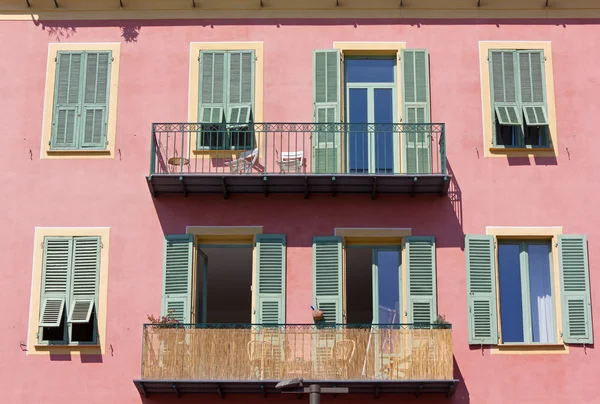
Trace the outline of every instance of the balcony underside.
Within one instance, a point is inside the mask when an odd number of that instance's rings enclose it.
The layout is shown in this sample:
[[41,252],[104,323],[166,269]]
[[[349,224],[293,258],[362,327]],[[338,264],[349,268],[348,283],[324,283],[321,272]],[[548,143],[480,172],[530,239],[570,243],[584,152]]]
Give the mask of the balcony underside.
[[369,194],[373,197],[379,194],[428,194],[447,195],[451,176],[444,174],[396,174],[392,175],[322,174],[216,174],[154,174],[147,177],[148,183],[151,193],[155,196],[163,194],[221,194],[226,198],[230,194],[302,194],[306,197],[312,194]]
[[[178,380],[138,380],[133,381],[140,394],[146,396],[157,394],[173,394],[177,396],[199,394],[213,394],[225,398],[231,394],[258,394],[266,397],[273,394],[281,394],[280,390],[275,389],[275,385],[280,381],[270,381],[266,380],[260,381],[226,381]],[[304,387],[314,383],[324,387],[347,387],[350,394],[372,394],[375,398],[382,394],[413,394],[418,395],[431,393],[449,396],[454,393],[458,380],[432,380],[400,381],[396,380],[382,381],[349,380],[343,381],[314,381],[304,380]]]

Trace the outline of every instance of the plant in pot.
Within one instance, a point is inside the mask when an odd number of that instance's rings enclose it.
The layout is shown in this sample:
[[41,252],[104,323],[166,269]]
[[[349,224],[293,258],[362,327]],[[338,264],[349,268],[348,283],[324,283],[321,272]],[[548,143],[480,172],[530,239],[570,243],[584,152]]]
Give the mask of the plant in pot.
[[446,317],[443,313],[442,315],[438,315],[436,319],[432,324],[432,329],[442,329],[449,328],[450,323],[446,320]]

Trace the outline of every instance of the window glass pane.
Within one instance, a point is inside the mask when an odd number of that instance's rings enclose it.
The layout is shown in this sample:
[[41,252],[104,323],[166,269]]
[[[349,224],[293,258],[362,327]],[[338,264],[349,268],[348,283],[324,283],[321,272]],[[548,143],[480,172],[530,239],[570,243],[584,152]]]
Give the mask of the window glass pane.
[[556,342],[556,335],[555,328],[550,267],[550,244],[532,244],[527,246],[529,270],[530,297],[531,311],[531,319],[533,342],[552,343]]
[[517,145],[516,138],[516,132],[517,126],[511,126],[496,124],[496,141],[497,145],[509,146],[513,146]]
[[546,131],[547,127],[541,126],[525,126],[525,145],[530,146],[547,147],[546,140]]
[[399,285],[399,275],[400,255],[399,251],[377,251],[378,300],[379,320],[379,324],[387,324],[400,323],[399,306],[399,298],[400,294]]
[[393,131],[391,125],[384,125],[393,123],[393,89],[386,89],[376,88],[374,91],[374,114],[376,126],[374,134],[375,140],[375,164],[376,172],[381,173],[393,173],[394,163]]
[[[369,164],[368,131],[364,125],[352,125],[348,134],[349,160],[350,173],[364,173],[368,172]],[[368,98],[367,89],[363,88],[354,88],[349,90],[349,122],[352,123],[364,124],[368,122]]]
[[394,58],[386,59],[364,59],[351,58],[346,59],[345,72],[347,83],[394,83],[394,71],[396,66],[396,62]]
[[524,342],[523,315],[523,307],[521,286],[520,263],[520,244],[516,243],[510,244],[503,243],[498,246],[499,283],[500,293],[500,311],[502,334],[502,338],[503,342]]

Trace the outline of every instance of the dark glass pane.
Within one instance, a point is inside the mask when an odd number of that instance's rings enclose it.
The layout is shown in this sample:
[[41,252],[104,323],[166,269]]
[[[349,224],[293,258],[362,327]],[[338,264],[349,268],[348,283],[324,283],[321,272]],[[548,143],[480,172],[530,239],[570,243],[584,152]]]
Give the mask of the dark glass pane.
[[524,342],[523,315],[523,309],[521,285],[520,248],[520,244],[503,244],[499,244],[498,251],[499,279],[500,299],[500,312],[503,342]]
[[249,126],[241,126],[234,129],[230,129],[231,147],[237,150],[250,150],[255,147],[254,134],[251,130]]
[[530,146],[547,147],[547,135],[546,137],[547,131],[547,126],[526,126],[525,133],[525,145]]
[[64,341],[64,329],[65,325],[64,312],[59,327],[42,327],[42,341]]
[[[348,133],[349,169],[350,173],[367,173],[369,169],[369,159],[368,136],[367,126],[362,125],[351,125],[349,135]],[[368,100],[367,89],[362,88],[358,89],[349,89],[349,122],[363,124],[368,122]]]
[[400,323],[399,306],[400,293],[399,284],[399,275],[400,255],[399,251],[377,251],[378,298],[379,324],[387,324]]
[[207,147],[211,149],[224,149],[229,147],[226,143],[226,129],[224,125],[203,125],[203,130],[200,135],[200,145],[203,147]]
[[393,173],[394,165],[394,154],[392,126],[387,124],[393,123],[393,89],[374,89],[374,116],[376,125],[374,134],[375,140],[375,164],[376,172],[381,173]]
[[556,331],[554,317],[554,304],[552,294],[552,289],[550,269],[550,244],[532,244],[527,247],[528,254],[531,314],[531,319],[533,342],[554,343],[556,339]]
[[496,124],[496,144],[503,146],[516,146],[517,144],[516,140],[517,134],[517,126],[509,126]]
[[346,59],[345,72],[347,83],[394,83],[394,73],[396,66],[396,62],[394,58],[386,59],[361,59],[352,58]]
[[71,342],[94,342],[94,325],[96,320],[95,311],[95,307],[92,312],[90,317],[90,321],[86,323],[73,323],[71,327]]

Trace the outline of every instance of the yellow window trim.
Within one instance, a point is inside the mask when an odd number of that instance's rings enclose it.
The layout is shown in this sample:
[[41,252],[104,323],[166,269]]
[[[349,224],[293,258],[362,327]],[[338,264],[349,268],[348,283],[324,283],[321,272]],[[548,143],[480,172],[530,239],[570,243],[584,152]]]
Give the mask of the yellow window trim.
[[[263,233],[263,226],[186,226],[186,234],[193,234],[195,244],[246,244],[250,243],[253,244],[252,251],[252,285],[257,285],[256,254],[256,248],[254,248],[255,236]],[[256,287],[252,287],[252,313],[251,322],[255,323],[257,314],[254,305],[256,301]],[[192,314],[196,311],[195,305],[197,292],[194,286],[192,296]],[[197,268],[197,249],[195,249],[193,256],[193,268]],[[195,274],[192,280],[192,285],[196,285]]]
[[[46,75],[45,96],[43,115],[41,154],[41,159],[80,159],[115,158],[115,148],[117,113],[117,106],[119,79],[120,49],[120,43],[49,43]],[[50,150],[50,143],[52,132],[53,107],[56,72],[56,60],[58,51],[111,51],[113,60],[111,65],[108,112],[107,143],[106,150]]]
[[[108,279],[110,237],[110,227],[91,227],[87,228],[73,227],[35,227],[31,297],[27,345],[28,345],[27,355],[71,354],[80,355],[93,355],[104,354],[106,349],[107,307]],[[100,268],[98,290],[97,322],[98,330],[98,344],[91,345],[47,345],[39,344],[37,335],[39,318],[41,294],[44,238],[55,236],[75,237],[88,236],[97,236],[101,238],[102,247],[100,255]]]
[[[568,353],[568,346],[564,344],[561,334],[559,331],[562,327],[562,314],[560,296],[560,276],[558,250],[555,246],[557,242],[557,236],[563,234],[563,228],[560,226],[548,227],[516,227],[488,226],[485,234],[494,236],[494,240],[496,247],[498,244],[498,240],[517,239],[521,240],[526,239],[551,239],[552,268],[553,288],[555,292],[554,299],[557,344],[499,344],[491,347],[492,354],[559,354]],[[496,283],[497,309],[499,314],[500,303],[499,300],[500,295],[499,291],[498,270],[496,270]],[[501,336],[501,324],[500,317],[498,314],[498,331]],[[496,262],[496,268],[498,268],[497,248],[494,255]]]
[[[254,106],[253,115],[254,122],[264,122],[263,102],[264,102],[264,42],[190,42],[189,88],[188,109],[188,122],[194,123],[199,122],[198,111],[199,101],[200,63],[199,56],[201,51],[206,50],[220,50],[225,51],[246,50],[250,50],[254,51],[256,59],[255,64]],[[231,157],[233,151],[227,150],[200,150],[196,149],[197,141],[197,132],[190,132],[190,148],[195,155],[207,155],[213,157]],[[259,150],[263,150],[264,136],[260,136],[258,143]],[[240,151],[235,151],[234,156]]]
[[[555,100],[555,91],[553,73],[553,63],[551,42],[547,41],[479,41],[479,48],[482,103],[483,125],[484,157],[558,157],[558,141]],[[544,50],[546,91],[551,148],[516,148],[493,147],[492,108],[491,101],[490,72],[488,56],[491,49]]]

